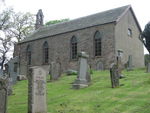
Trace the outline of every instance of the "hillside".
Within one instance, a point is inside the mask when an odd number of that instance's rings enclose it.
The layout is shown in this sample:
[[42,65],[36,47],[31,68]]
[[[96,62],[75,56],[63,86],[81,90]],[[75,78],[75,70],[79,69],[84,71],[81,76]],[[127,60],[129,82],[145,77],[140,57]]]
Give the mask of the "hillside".
[[[71,76],[62,76],[58,81],[52,82],[48,82],[47,85],[47,97],[48,109],[48,113],[150,113],[150,74],[146,73],[144,69],[138,69],[129,72],[125,71],[124,72],[125,78],[120,80],[121,87],[113,89],[111,87],[110,76],[108,71],[94,71],[92,77],[92,85],[87,88],[76,90],[71,89],[72,84],[71,83],[75,80],[76,76],[75,75]],[[21,81],[16,84],[13,88],[14,92],[14,95],[10,96],[9,95],[8,106],[8,113],[27,113],[27,81]]]

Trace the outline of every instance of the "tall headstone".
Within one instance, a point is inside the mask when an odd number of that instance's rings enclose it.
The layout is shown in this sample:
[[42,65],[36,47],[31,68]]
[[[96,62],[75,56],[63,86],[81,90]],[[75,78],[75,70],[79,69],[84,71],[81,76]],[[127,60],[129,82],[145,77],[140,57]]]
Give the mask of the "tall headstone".
[[47,109],[46,96],[46,76],[47,74],[45,70],[44,72],[44,69],[38,66],[34,66],[36,67],[31,67],[28,72],[29,76],[28,74],[28,81],[29,79],[28,84],[28,113],[47,113]]
[[116,64],[112,63],[110,67],[110,75],[112,88],[118,87],[119,85],[119,78],[118,73],[119,75],[118,70],[118,68]]
[[57,80],[61,75],[61,67],[60,63],[56,62],[51,62],[50,67],[50,80]]
[[150,73],[150,63],[148,61],[147,66],[147,73]]
[[3,70],[0,69],[0,77],[4,76],[3,75]]
[[102,62],[100,60],[98,63],[97,61],[96,68],[98,70],[104,70],[104,67]]
[[121,58],[120,56],[117,56],[117,66],[118,74],[119,78],[123,78],[124,76],[122,73],[123,68],[124,68],[122,63]]
[[8,96],[13,94],[12,85],[13,85],[12,80],[12,78],[10,76],[8,79],[8,83],[6,84],[8,84],[7,88]]
[[132,71],[133,70],[132,59],[132,55],[129,55],[127,65],[127,71]]
[[0,113],[6,113],[7,107],[7,78],[0,77]]
[[89,68],[87,61],[88,57],[89,59],[89,54],[88,56],[85,52],[81,52],[78,54],[79,60],[79,65],[78,74],[77,78],[73,84],[73,88],[76,89],[87,87],[90,83],[91,79],[90,75]]

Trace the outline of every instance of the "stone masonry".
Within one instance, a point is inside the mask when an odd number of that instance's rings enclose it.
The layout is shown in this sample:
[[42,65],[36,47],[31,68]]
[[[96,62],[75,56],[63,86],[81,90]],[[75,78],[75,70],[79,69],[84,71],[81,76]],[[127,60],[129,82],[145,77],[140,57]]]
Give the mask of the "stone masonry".
[[[61,71],[64,72],[69,69],[77,70],[77,60],[71,60],[71,52],[70,41],[73,36],[77,37],[77,52],[85,51],[89,56],[88,63],[92,69],[97,69],[98,62],[100,62],[103,69],[109,69],[110,64],[114,62],[116,54],[118,49],[122,49],[124,51],[124,55],[123,64],[125,64],[128,60],[129,55],[133,55],[133,63],[134,67],[144,67],[144,55],[143,46],[138,37],[141,31],[141,29],[135,16],[133,10],[131,6],[124,6],[119,8],[118,8],[99,13],[85,17],[58,24],[52,26],[48,26],[42,27],[38,29],[32,34],[24,40],[18,44],[18,48],[20,48],[20,75],[26,75],[27,69],[27,59],[26,55],[27,46],[31,44],[31,49],[32,53],[31,57],[31,66],[37,66],[50,65],[51,62],[55,62],[58,58],[61,65]],[[101,44],[101,56],[95,56],[94,51],[95,53],[94,36],[96,31],[99,31],[102,39]],[[48,64],[43,64],[43,51],[42,46],[45,41],[47,41],[49,48],[49,59]],[[128,29],[132,30],[132,37],[128,36]]]

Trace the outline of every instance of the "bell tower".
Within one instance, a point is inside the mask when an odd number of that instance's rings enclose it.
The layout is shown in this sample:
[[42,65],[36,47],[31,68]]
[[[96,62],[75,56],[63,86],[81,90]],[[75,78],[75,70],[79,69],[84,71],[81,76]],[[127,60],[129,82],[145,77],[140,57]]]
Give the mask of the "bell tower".
[[43,20],[44,16],[42,10],[43,9],[39,9],[37,14],[36,15],[36,20],[35,29],[37,29],[41,27],[42,25],[43,27]]

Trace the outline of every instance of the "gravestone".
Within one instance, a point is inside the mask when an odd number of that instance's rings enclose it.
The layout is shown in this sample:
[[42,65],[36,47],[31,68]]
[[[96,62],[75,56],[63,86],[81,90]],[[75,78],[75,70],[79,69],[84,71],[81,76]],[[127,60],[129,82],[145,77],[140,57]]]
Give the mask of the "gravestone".
[[51,62],[50,67],[50,80],[57,80],[61,75],[61,67],[60,63],[56,62]]
[[44,72],[44,69],[38,66],[33,66],[35,67],[31,67],[28,72],[28,81],[29,79],[28,84],[28,113],[47,113],[47,109],[46,96],[46,76],[47,74],[45,70]]
[[19,58],[17,57],[10,59],[7,63],[6,65],[5,63],[5,67],[6,71],[5,69],[6,74],[8,74],[11,79],[11,81],[12,85],[16,84],[17,80],[17,76],[19,75],[19,65],[18,61],[19,63]]
[[4,76],[3,75],[3,70],[0,69],[0,77]]
[[127,65],[127,71],[129,71],[133,70],[132,59],[132,55],[129,55]]
[[0,78],[0,113],[6,113],[7,107],[7,78],[1,77]]
[[100,62],[97,62],[96,66],[96,70],[104,70],[104,68],[103,63],[99,61]]
[[73,84],[73,88],[76,89],[84,88],[85,87],[89,86],[91,79],[90,75],[89,68],[87,61],[88,57],[89,59],[89,54],[88,56],[85,52],[81,52],[78,54],[79,60],[79,65],[78,74],[77,78]]
[[122,63],[121,58],[120,56],[117,56],[117,65],[116,63],[117,67],[118,73],[119,78],[124,78],[124,75],[122,73],[123,68],[124,68]]
[[13,93],[12,87],[13,83],[12,82],[12,78],[9,77],[8,79],[8,83],[6,84],[8,84],[7,88],[8,96],[12,95]]
[[150,73],[150,63],[147,63],[147,73]]
[[112,63],[110,67],[110,75],[112,88],[118,87],[119,85],[119,79],[118,72],[118,68],[116,64]]

